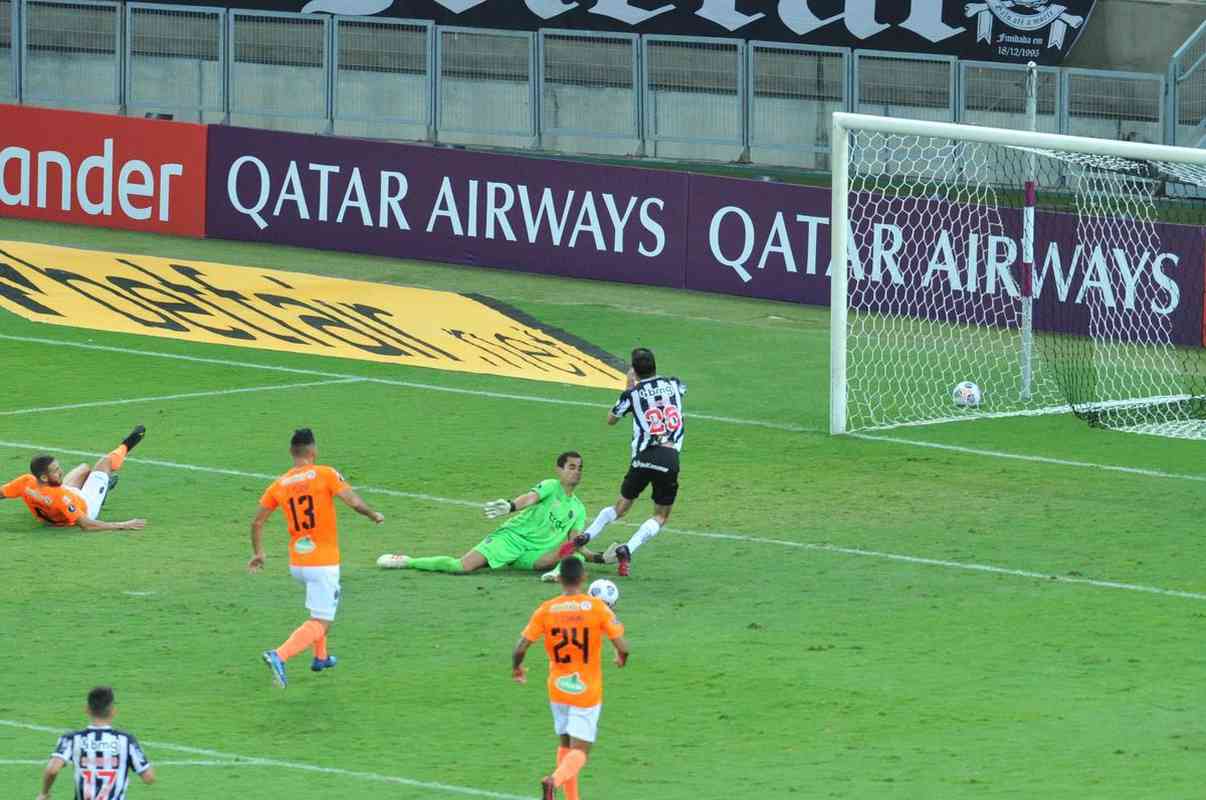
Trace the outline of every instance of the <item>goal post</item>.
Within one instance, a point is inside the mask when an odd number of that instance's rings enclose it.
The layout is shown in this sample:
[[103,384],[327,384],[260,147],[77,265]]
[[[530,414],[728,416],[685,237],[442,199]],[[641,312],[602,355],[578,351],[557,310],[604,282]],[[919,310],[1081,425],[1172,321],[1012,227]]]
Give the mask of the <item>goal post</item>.
[[[1206,150],[1008,129],[837,112],[832,119],[830,430],[833,434],[955,420],[1073,411],[1094,425],[1160,435],[1206,439],[1206,351],[1202,350],[1206,251]],[[955,406],[950,390],[961,381],[977,382],[984,394],[978,407]],[[1033,120],[1037,105],[1031,84],[1021,113]]]

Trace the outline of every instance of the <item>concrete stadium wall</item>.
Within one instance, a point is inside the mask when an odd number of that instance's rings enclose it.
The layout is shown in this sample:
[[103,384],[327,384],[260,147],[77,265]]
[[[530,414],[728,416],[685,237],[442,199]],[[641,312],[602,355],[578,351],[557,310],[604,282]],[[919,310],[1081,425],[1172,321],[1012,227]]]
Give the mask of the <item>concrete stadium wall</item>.
[[1099,0],[1086,28],[1063,66],[1165,73],[1171,55],[1206,19],[1206,3],[1201,0]]

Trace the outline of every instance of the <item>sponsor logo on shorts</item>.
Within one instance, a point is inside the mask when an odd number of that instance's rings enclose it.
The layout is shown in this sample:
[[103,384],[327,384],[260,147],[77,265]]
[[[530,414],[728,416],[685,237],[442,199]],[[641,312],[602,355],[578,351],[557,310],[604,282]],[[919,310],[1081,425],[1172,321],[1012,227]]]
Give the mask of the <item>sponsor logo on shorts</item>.
[[555,681],[555,685],[559,690],[568,694],[578,695],[583,694],[587,691],[587,686],[578,673],[575,672],[569,675],[560,677]]
[[294,549],[296,553],[304,555],[314,552],[316,548],[315,542],[309,537],[302,537],[297,539],[294,545]]

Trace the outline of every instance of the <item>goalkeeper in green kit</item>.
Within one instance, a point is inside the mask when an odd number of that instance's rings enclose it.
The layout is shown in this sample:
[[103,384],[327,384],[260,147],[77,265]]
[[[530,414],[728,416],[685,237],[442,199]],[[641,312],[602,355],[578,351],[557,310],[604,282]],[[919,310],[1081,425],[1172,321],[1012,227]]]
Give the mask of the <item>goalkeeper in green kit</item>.
[[[501,499],[486,503],[483,510],[487,518],[494,519],[515,514],[462,557],[442,556],[414,557],[403,554],[385,554],[378,558],[377,566],[388,569],[404,569],[461,574],[473,572],[488,565],[492,569],[507,567],[524,570],[544,570],[558,563],[560,546],[584,530],[586,512],[583,503],[573,494],[582,476],[582,457],[576,452],[570,451],[558,455],[556,462],[556,478],[543,480],[530,491],[511,500]],[[598,555],[584,552],[584,556],[594,559]]]

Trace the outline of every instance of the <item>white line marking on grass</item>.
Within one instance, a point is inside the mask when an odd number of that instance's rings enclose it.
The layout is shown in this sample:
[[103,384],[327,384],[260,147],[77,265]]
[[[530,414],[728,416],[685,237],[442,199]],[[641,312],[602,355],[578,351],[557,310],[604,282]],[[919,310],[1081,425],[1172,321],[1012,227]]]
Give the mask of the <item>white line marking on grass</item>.
[[[174,469],[249,478],[267,481],[274,481],[281,476],[231,469],[201,466],[154,459],[126,457],[125,463],[137,463]],[[400,491],[382,487],[356,486],[357,490],[408,499],[478,508],[483,504],[479,502],[446,498],[428,494]],[[65,454],[99,458],[102,454],[92,451],[61,448],[51,448],[37,444],[0,441],[0,447],[36,451],[52,451]]]
[[[1040,579],[1069,584],[1078,584],[1199,600],[1206,600],[1206,594],[1104,580],[1097,580],[986,565],[920,557],[820,543],[810,543],[768,538],[737,533],[709,532],[666,527],[664,530],[683,536],[776,545],[798,549],[828,552],[964,570]],[[278,476],[148,459],[127,458],[125,461],[184,470],[274,481]],[[357,491],[445,504],[476,508],[480,507],[480,502],[367,486],[356,486]],[[91,452],[48,447],[41,445],[0,441],[0,447],[65,453],[86,456],[97,455]],[[637,527],[636,523],[619,523],[629,527]],[[1160,474],[1159,477],[1179,477],[1171,474]]]
[[[402,785],[460,795],[490,798],[498,800],[531,800],[526,797],[461,786],[368,772],[356,771],[269,758],[251,757],[176,744],[143,740],[143,744],[151,748],[207,757],[227,761],[239,761],[242,765],[267,766],[346,777],[375,782]],[[64,729],[10,720],[0,719],[0,726],[39,732],[61,734]]]
[[[255,766],[265,766],[257,761],[223,760],[158,760],[154,761],[155,766],[194,766],[217,767]],[[48,758],[42,759],[0,759],[0,766],[45,766],[48,762]]]
[[676,534],[707,538],[764,543],[817,551],[823,551],[923,565],[939,566],[948,568],[1046,580],[1063,583],[1088,585],[1100,588],[1116,589],[1206,601],[1206,594],[1104,580],[1098,580],[971,563],[911,556],[821,543],[806,543],[750,536],[742,534],[705,532],[666,528]]
[[153,596],[158,593],[154,591],[133,591],[125,590],[123,594],[134,597],[146,597]]
[[175,394],[89,402],[34,408],[0,411],[0,416],[25,415],[56,411],[119,405],[125,405],[149,402],[188,399],[294,389],[362,382],[366,379],[348,376],[344,378],[289,384],[279,384]]
[[895,437],[856,433],[846,434],[855,438],[943,450],[965,454],[991,457],[1079,468],[1091,469],[1150,477],[1201,482],[1206,482],[1206,475],[1200,475],[1168,472],[1160,470],[1095,463],[1042,456],[1013,453]]
[[[600,403],[520,394],[468,389],[413,382],[256,363],[118,347],[35,337],[23,337],[0,334],[0,340],[16,341],[55,346],[73,347],[92,350],[170,359],[188,362],[290,373],[330,379],[353,380],[413,389],[492,398],[601,409],[609,407]],[[759,420],[749,420],[696,413],[690,413],[690,418],[744,426],[761,427],[784,431],[819,433],[823,431],[794,424]]]

